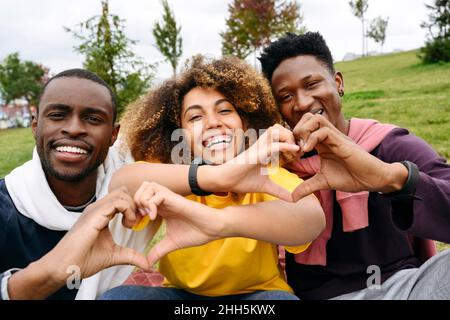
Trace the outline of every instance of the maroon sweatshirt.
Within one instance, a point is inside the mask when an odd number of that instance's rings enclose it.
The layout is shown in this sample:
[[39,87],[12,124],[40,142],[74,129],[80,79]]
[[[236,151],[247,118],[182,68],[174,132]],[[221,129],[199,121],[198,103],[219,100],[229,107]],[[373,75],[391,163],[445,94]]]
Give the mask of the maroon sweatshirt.
[[352,232],[343,232],[341,209],[335,199],[334,204],[333,233],[327,244],[327,266],[303,265],[296,263],[292,254],[286,253],[286,270],[288,282],[301,299],[327,299],[366,288],[367,279],[374,274],[368,271],[368,266],[375,265],[380,266],[382,283],[399,270],[418,267],[423,263],[412,247],[408,235],[450,243],[450,166],[426,142],[411,134],[405,129],[397,128],[388,134],[379,146],[370,153],[385,162],[390,163],[408,160],[416,164],[419,168],[420,179],[417,185],[416,193],[417,199],[410,201],[395,201],[377,193],[370,193],[368,203],[369,227]]

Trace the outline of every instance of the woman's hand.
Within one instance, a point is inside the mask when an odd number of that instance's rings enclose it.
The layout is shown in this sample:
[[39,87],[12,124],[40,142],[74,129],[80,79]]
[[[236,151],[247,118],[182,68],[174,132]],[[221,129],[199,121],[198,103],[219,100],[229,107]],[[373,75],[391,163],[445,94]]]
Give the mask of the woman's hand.
[[166,228],[166,232],[164,238],[152,248],[148,256],[148,261],[151,266],[161,258],[172,251],[183,248],[201,245],[222,237],[223,223],[219,210],[214,209],[193,201],[187,199],[156,183],[144,182],[136,193],[134,197],[135,202],[139,211],[143,211],[149,214],[151,220],[156,219],[157,215],[165,218]]
[[[217,183],[220,184],[214,191],[242,193],[256,192],[267,193],[286,201],[292,202],[292,197],[291,193],[272,181],[269,177],[268,165],[278,166],[280,159],[280,154],[285,153],[295,156],[300,149],[296,143],[292,132],[280,125],[274,125],[265,131],[253,145],[247,150],[243,152],[233,159],[219,166],[215,166],[210,169],[212,174],[217,174]],[[199,182],[201,188],[201,181]]]

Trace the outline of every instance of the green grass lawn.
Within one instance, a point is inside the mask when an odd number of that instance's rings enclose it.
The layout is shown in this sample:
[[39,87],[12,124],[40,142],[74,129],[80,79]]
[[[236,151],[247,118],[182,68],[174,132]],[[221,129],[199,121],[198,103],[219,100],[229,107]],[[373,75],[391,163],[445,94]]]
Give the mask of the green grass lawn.
[[[407,128],[413,133],[430,143],[443,157],[450,159],[450,63],[426,66],[422,65],[417,57],[417,51],[405,52],[364,58],[353,61],[337,63],[336,69],[342,72],[344,76],[346,93],[344,100],[344,111],[347,117],[373,118],[383,122],[391,123]],[[34,140],[30,129],[14,129],[10,130],[0,130],[0,177],[2,177],[14,168],[31,158]],[[442,244],[438,244],[440,250],[450,247]]]
[[21,128],[17,129],[0,130],[0,178],[2,178],[13,169],[18,166],[31,159],[34,142],[34,138],[30,128]]
[[450,63],[424,66],[420,62],[416,55],[416,51],[399,53],[365,58],[353,61],[337,63],[335,68],[343,73],[346,92],[343,105],[346,117],[374,118],[382,122],[391,123],[408,128],[411,132],[427,141],[445,158],[450,159]]

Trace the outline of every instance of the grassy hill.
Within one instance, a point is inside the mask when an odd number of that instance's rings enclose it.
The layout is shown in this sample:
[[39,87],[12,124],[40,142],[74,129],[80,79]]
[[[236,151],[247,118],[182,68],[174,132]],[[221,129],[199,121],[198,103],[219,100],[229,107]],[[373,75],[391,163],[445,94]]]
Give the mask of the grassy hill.
[[450,160],[450,63],[424,66],[420,62],[415,51],[405,52],[364,58],[352,61],[337,63],[335,68],[343,73],[346,92],[344,99],[344,111],[347,117],[373,118],[383,122],[391,123],[407,128],[412,132],[428,142],[443,156]]

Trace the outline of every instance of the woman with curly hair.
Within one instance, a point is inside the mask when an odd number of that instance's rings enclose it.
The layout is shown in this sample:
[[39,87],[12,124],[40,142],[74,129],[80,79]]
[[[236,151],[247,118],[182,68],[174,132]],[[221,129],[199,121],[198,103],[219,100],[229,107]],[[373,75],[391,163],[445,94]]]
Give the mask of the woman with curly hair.
[[[162,217],[166,224],[165,237],[151,249],[148,259],[151,264],[160,259],[159,270],[165,277],[163,287],[133,286],[120,286],[105,293],[101,299],[296,299],[286,281],[278,263],[277,244],[288,246],[286,250],[297,253],[304,251],[310,242],[318,236],[324,227],[324,214],[317,199],[311,195],[296,203],[292,203],[290,192],[303,181],[283,168],[265,166],[279,151],[292,155],[299,151],[291,132],[283,127],[267,82],[263,77],[239,59],[230,57],[208,61],[198,55],[181,75],[164,83],[128,108],[122,123],[125,133],[125,139],[135,159],[142,162],[124,167],[115,174],[109,189],[125,186],[134,193],[137,210],[144,217],[138,224],[138,230],[149,221]],[[208,165],[177,165],[176,141],[172,141],[172,133],[178,129],[183,129],[183,142],[187,147],[189,159],[201,157]],[[250,128],[256,130],[269,128],[254,143],[246,143],[242,133]],[[268,169],[268,175],[261,172],[262,167]]]

